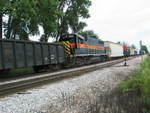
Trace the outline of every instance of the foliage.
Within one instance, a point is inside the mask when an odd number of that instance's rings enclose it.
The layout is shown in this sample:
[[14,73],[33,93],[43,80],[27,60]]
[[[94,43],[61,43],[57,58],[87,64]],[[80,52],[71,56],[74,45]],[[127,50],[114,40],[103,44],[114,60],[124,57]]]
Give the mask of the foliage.
[[142,45],[142,50],[146,52],[146,53],[150,53],[149,52],[146,45]]
[[5,4],[5,10],[6,14],[8,17],[8,21],[4,23],[4,27],[5,37],[8,39],[15,39],[28,40],[30,34],[32,35],[39,34],[37,22],[36,15],[36,9],[35,9],[37,2],[34,0],[14,0],[12,1],[8,1],[6,6]]
[[129,48],[133,48],[136,49],[136,46],[134,44],[130,45],[127,43],[123,41],[124,42],[118,41],[117,43],[127,47]]
[[131,46],[131,48],[137,49],[136,48],[136,47],[133,43]]
[[2,19],[4,12],[4,8],[6,7],[4,7],[6,3],[6,0],[1,0],[0,3],[0,38],[2,38],[2,34],[3,30],[2,29],[3,23],[3,19]]
[[128,94],[131,93],[135,92],[136,94],[140,95],[141,91],[141,88],[143,83],[141,78],[139,77],[135,77],[130,80],[122,82],[121,86],[120,87],[120,88],[123,92]]
[[68,33],[69,29],[73,30],[72,31],[72,33],[76,33],[80,31],[86,26],[87,26],[85,22],[80,21],[80,18],[85,19],[83,18],[88,18],[90,17],[88,9],[90,7],[91,3],[91,1],[89,0],[59,0],[60,4],[58,8],[59,10],[60,11],[61,11],[63,15],[61,17],[60,15],[57,21],[58,25],[57,31],[58,30],[53,36],[54,37],[55,37],[57,42],[58,38],[59,37],[64,34]]
[[149,54],[142,65],[140,70],[136,73],[139,73],[133,78],[127,81],[123,82],[121,86],[120,85],[120,89],[125,93],[128,94],[133,92],[139,96],[139,98],[142,98],[146,105],[146,108],[144,110],[145,113],[148,111],[150,111],[149,107],[150,109],[150,54]]
[[57,30],[57,21],[56,21],[59,15],[60,17],[61,15],[61,14],[57,9],[57,8],[59,4],[58,0],[43,0],[41,1],[39,0],[37,7],[38,19],[39,25],[42,26],[43,30],[44,30],[44,34],[42,36],[40,40],[43,41],[47,42],[49,37],[53,34],[52,33],[56,32]]
[[127,43],[123,41],[124,42],[118,41],[117,43],[122,45],[125,46],[129,47],[129,43],[128,45]]
[[14,39],[29,40],[29,36],[32,35],[39,35],[39,26],[43,27],[44,34],[42,34],[41,41],[48,41],[48,38],[51,37],[58,39],[59,36],[63,34],[68,33],[69,29],[71,29],[73,33],[76,32],[82,31],[82,29],[86,26],[85,22],[80,21],[80,19],[89,18],[90,16],[88,10],[89,6],[91,5],[91,1],[89,0],[1,0],[0,2],[0,6],[4,6],[0,8],[0,18],[1,28],[2,26],[2,17],[3,15],[7,15],[8,19],[7,21],[3,23],[4,27],[4,34],[7,39]]
[[96,34],[95,34],[93,30],[85,30],[87,31],[83,31],[79,33],[81,35],[87,37],[88,36],[92,38],[97,38],[98,40],[99,36]]

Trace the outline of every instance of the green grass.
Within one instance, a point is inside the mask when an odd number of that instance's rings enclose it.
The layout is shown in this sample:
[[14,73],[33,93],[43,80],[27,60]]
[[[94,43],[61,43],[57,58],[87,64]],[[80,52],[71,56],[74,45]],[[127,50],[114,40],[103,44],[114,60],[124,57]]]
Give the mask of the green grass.
[[121,91],[128,95],[132,94],[131,93],[139,97],[140,98],[141,98],[145,105],[143,106],[145,107],[141,109],[143,109],[143,113],[150,113],[150,54],[149,54],[142,65],[141,66],[139,70],[138,69],[135,75],[134,73],[134,75],[130,80],[122,82],[122,83],[120,87]]
[[25,74],[31,72],[33,72],[33,68],[31,67],[26,68],[14,69],[11,70],[10,74]]

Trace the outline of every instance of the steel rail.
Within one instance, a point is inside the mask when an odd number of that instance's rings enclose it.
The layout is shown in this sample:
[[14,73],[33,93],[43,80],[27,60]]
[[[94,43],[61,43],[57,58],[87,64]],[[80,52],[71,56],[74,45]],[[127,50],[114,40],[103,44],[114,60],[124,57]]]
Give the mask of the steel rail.
[[[40,75],[27,78],[20,79],[8,81],[0,83],[0,97],[5,96],[10,94],[15,93],[19,91],[26,90],[24,89],[32,88],[36,86],[52,82],[53,81],[55,81],[63,78],[64,77],[71,77],[71,75],[75,75],[84,73],[96,70],[102,68],[106,67],[123,62],[124,61],[124,57],[123,59],[115,60],[107,62],[95,64],[89,65],[82,67],[78,67],[70,69],[64,70],[60,70],[59,72],[55,72],[44,74],[42,74]],[[136,57],[130,57],[128,58],[125,59],[128,60],[135,58]]]

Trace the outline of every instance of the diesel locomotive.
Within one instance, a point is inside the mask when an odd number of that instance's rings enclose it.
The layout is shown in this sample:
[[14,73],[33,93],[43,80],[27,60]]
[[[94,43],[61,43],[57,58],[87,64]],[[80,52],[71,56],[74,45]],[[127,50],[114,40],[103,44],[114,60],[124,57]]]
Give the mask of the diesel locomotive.
[[107,55],[105,50],[104,41],[101,41],[103,40],[88,37],[84,37],[80,35],[76,34],[68,34],[61,36],[59,40],[59,43],[65,44],[64,45],[67,56],[67,60],[68,64],[73,65],[80,65],[87,64],[95,62],[102,62],[106,60],[107,59]]

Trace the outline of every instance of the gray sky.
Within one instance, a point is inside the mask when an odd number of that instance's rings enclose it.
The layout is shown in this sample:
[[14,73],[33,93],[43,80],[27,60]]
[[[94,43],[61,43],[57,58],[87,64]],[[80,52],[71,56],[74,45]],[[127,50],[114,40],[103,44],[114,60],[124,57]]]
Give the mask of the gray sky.
[[91,18],[90,18],[87,20],[86,21],[88,25],[89,26],[85,29],[91,29],[96,33],[99,35],[102,40],[107,40],[115,42],[122,41],[124,41],[131,45],[132,44],[134,44],[138,49],[139,47],[139,41],[142,40],[143,44],[147,46],[150,52],[150,0],[92,0],[92,5],[89,10],[90,10]]

